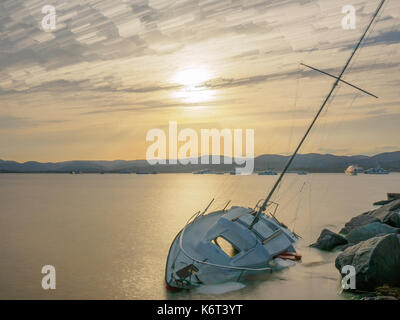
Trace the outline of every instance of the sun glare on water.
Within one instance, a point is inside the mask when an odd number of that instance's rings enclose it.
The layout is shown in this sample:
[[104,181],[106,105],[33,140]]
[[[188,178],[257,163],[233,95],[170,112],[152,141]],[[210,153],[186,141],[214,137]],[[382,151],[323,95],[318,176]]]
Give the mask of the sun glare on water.
[[209,101],[213,98],[215,92],[205,87],[204,83],[212,78],[208,71],[204,68],[195,68],[191,69],[188,69],[177,72],[172,80],[183,87],[181,89],[174,93],[174,96],[182,100],[187,103],[200,103],[204,102]]

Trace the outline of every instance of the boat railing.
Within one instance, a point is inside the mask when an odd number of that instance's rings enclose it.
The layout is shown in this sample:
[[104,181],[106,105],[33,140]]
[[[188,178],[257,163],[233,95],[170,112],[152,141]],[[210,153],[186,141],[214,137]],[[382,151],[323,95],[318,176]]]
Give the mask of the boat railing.
[[188,221],[187,224],[188,224],[195,221],[200,215],[201,213],[201,211],[196,212]]
[[226,204],[222,210],[223,211],[225,211],[227,207],[231,202],[231,200],[229,200]]
[[[279,203],[273,202],[274,201],[269,201],[266,206],[266,208],[270,207],[274,206],[273,207],[272,211],[268,212],[268,214],[275,218],[276,212],[279,206]],[[260,203],[262,203],[266,200],[264,199],[260,199],[256,204],[253,210],[257,212],[261,207]]]
[[[206,213],[215,199],[213,198],[207,206],[204,211],[199,211],[195,213],[189,221],[190,222],[188,223],[193,222],[200,217],[206,214]],[[231,200],[229,200],[225,205],[221,211],[226,211],[226,209],[231,202]]]

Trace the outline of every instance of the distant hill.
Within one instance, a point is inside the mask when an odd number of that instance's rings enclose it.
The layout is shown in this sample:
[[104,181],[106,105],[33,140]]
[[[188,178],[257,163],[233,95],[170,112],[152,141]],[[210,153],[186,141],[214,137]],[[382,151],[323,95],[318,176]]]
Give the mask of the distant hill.
[[[371,157],[362,155],[350,156],[337,156],[329,154],[300,154],[296,156],[291,168],[293,170],[304,170],[312,172],[343,172],[349,165],[356,164],[365,168],[369,168],[379,166],[395,171],[400,171],[400,151],[395,152],[379,154]],[[261,169],[266,166],[275,170],[281,169],[289,158],[285,156],[267,155],[262,155],[255,159],[256,168]]]
[[0,172],[56,172],[65,173],[73,171],[77,171],[93,173],[102,172],[116,172],[133,167],[140,168],[148,165],[147,161],[143,160],[123,161],[125,160],[105,161],[70,161],[54,163],[43,163],[31,161],[23,163],[19,163],[14,161],[6,161],[0,160]]
[[[95,173],[106,172],[110,173],[131,172],[153,172],[168,173],[191,172],[202,169],[210,169],[216,171],[229,171],[235,168],[237,165],[223,164],[224,157],[213,156],[213,158],[220,158],[221,164],[212,165],[212,164],[183,165],[179,164],[173,165],[158,165],[152,166],[145,160],[137,160],[127,161],[123,160],[105,161],[71,161],[52,163],[43,163],[31,161],[23,163],[0,160],[0,172],[5,173],[66,173],[74,171],[76,172]],[[302,170],[313,172],[343,172],[350,164],[355,164],[365,168],[375,167],[379,165],[384,168],[393,171],[400,171],[400,151],[395,152],[383,153],[371,157],[362,155],[350,156],[339,156],[328,154],[301,154],[297,155],[290,169],[291,171]],[[255,171],[258,171],[270,168],[274,170],[281,170],[290,156],[276,155],[262,155],[255,158]]]

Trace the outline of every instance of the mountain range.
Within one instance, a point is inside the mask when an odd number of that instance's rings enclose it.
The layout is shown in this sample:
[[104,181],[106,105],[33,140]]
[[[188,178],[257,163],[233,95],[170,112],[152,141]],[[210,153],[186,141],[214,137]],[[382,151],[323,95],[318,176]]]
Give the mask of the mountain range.
[[[77,172],[92,173],[144,173],[148,172],[171,173],[176,173],[191,172],[203,169],[209,169],[215,171],[231,171],[238,165],[232,164],[224,164],[225,157],[213,156],[214,160],[219,157],[221,164],[195,164],[185,165],[179,164],[155,165],[151,165],[145,160],[133,160],[129,161],[125,160],[103,161],[76,161],[54,162],[44,163],[32,161],[22,163],[14,161],[10,161],[0,160],[0,173],[68,173],[73,171]],[[383,153],[372,156],[357,155],[351,156],[340,156],[329,154],[320,154],[314,153],[297,155],[291,166],[290,170],[295,171],[303,170],[310,172],[342,172],[350,165],[358,165],[364,168],[368,168],[380,166],[391,171],[400,171],[400,151],[394,152]],[[255,167],[255,171],[265,170],[266,169],[281,170],[290,156],[270,154],[272,155],[260,155],[254,159]],[[202,158],[198,158],[199,163]]]

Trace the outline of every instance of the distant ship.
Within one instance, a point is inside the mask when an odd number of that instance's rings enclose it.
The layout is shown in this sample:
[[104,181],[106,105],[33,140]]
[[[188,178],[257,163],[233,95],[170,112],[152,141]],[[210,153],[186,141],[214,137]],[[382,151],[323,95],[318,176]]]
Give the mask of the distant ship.
[[274,171],[270,169],[264,171],[258,172],[258,175],[277,175],[277,172]]
[[375,167],[377,168],[371,168],[367,170],[364,171],[365,174],[378,174],[385,175],[389,174],[389,171],[384,169],[380,167]]
[[365,172],[363,168],[356,165],[351,165],[345,170],[345,174],[351,176],[355,176],[359,173]]
[[245,175],[239,171],[237,172],[236,173],[236,169],[234,169],[230,171],[229,174],[232,175]]
[[147,172],[148,171],[140,172],[140,171],[135,173],[138,175],[147,175],[151,174],[155,175],[153,174],[158,174],[158,173],[157,171]]
[[208,174],[212,173],[210,169],[204,169],[202,170],[194,171],[193,174]]
[[296,173],[299,175],[306,175],[309,173],[305,171],[300,171]]

